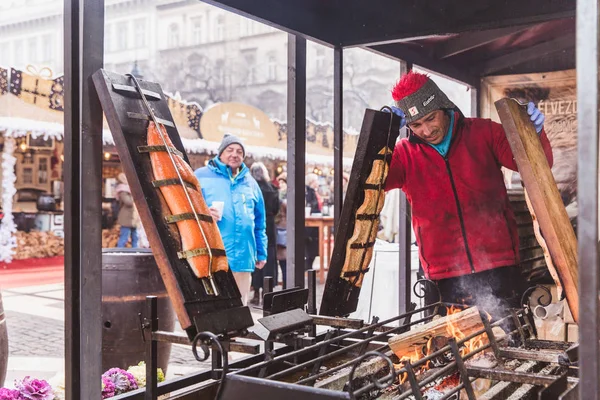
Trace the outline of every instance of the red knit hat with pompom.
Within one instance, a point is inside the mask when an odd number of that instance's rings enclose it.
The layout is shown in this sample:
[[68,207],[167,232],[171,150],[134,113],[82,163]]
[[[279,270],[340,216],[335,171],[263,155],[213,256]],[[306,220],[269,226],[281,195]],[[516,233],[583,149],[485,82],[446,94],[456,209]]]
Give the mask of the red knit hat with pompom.
[[456,107],[439,88],[427,75],[410,71],[400,79],[391,91],[392,97],[399,108],[403,111],[406,116],[407,123],[413,122],[434,111],[441,109],[452,109]]

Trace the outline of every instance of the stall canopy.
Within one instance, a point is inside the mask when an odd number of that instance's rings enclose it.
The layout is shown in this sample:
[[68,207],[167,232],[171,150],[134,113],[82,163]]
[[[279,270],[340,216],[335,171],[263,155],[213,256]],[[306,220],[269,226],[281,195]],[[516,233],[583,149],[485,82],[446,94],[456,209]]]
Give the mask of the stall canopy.
[[[43,67],[40,71],[31,65],[24,72],[13,68],[0,68],[0,132],[3,136],[18,137],[30,134],[35,137],[40,136],[62,140],[64,119],[63,108],[64,85],[62,76],[53,78],[50,70]],[[206,114],[215,114],[216,109],[223,109],[222,114],[233,114],[226,108],[243,106],[245,112],[254,107],[232,103],[219,104],[204,111],[197,103],[184,101],[177,95],[167,94],[168,104],[187,152],[192,154],[203,153],[216,154],[220,143],[220,139],[224,133],[240,133],[220,131],[215,124],[214,133],[205,128],[214,128],[203,121]],[[263,125],[270,124],[274,139],[268,142],[269,146],[259,145],[260,141],[252,140],[246,145],[247,154],[255,158],[265,158],[283,160],[287,158],[285,137],[286,122],[271,120],[260,110],[254,109],[255,114],[262,114]],[[311,162],[322,165],[332,165],[331,147],[333,134],[332,124],[307,121],[307,131],[313,133],[312,138],[307,137]],[[351,149],[356,147],[357,133],[346,133],[346,142],[349,144],[344,161],[345,167],[350,167],[352,162]],[[115,144],[105,118],[103,124],[103,144],[110,146]],[[204,127],[204,135],[201,129],[201,120]],[[252,119],[251,115],[246,117]]]

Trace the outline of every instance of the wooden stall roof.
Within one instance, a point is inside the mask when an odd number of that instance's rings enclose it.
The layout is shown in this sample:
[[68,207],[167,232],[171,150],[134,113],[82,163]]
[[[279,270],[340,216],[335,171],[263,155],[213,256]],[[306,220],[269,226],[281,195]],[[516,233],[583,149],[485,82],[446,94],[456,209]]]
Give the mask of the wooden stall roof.
[[569,69],[575,67],[575,0],[479,0],[439,0],[433,1],[411,0],[307,0],[292,2],[276,0],[249,1],[245,0],[202,0],[208,3],[329,46],[363,47],[393,58],[405,60],[476,87],[480,77],[495,74],[509,74]]

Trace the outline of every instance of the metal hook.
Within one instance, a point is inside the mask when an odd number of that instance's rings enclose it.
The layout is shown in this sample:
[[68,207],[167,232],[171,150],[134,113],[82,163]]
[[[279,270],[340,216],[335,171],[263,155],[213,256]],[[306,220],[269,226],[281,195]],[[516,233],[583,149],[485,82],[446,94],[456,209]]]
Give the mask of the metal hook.
[[386,375],[385,377],[378,379],[373,375],[369,375],[368,378],[378,389],[384,389],[388,387],[394,383],[397,378],[397,374],[392,361],[389,357],[382,353],[377,351],[369,351],[357,359],[356,360],[349,374],[348,389],[351,399],[355,399],[353,386],[354,374],[357,368],[362,362],[368,358],[373,357],[379,357],[386,361],[390,370],[390,375]]
[[[215,399],[220,399],[220,396],[224,380],[228,372],[228,357],[223,348],[218,336],[208,331],[197,333],[192,342],[192,351],[196,360],[201,362],[207,360],[210,355],[210,350],[209,346],[215,345],[222,359],[222,374]],[[199,344],[203,352],[203,357],[198,356],[197,348]]]
[[[436,293],[437,293],[438,298],[437,302],[441,302],[442,300],[442,296],[438,286],[437,285],[434,281],[425,278],[417,280],[413,286],[413,292],[418,298],[422,299],[426,297],[426,291],[425,286],[429,285],[429,286],[434,288]],[[423,284],[420,288],[420,292],[421,293],[417,292],[417,285],[419,284]]]
[[539,305],[543,306],[547,306],[551,303],[552,297],[550,290],[546,287],[541,285],[536,285],[528,288],[523,294],[521,298],[521,305],[524,306],[526,305],[529,309],[531,308],[530,303],[531,300],[530,297],[536,289],[540,289],[546,293],[548,301],[541,300],[544,298],[544,294],[543,294],[537,298]]

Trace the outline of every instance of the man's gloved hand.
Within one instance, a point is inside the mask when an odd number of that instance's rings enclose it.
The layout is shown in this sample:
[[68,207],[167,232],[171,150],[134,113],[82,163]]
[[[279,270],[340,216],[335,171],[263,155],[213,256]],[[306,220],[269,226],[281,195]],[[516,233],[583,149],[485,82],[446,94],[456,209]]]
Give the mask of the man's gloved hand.
[[[400,109],[394,106],[391,106],[392,112],[400,117],[401,120],[400,125],[400,129],[404,127],[406,124],[406,117],[403,111]],[[386,108],[384,108],[383,110],[384,112],[388,112],[390,111]]]
[[539,134],[542,130],[545,119],[545,115],[538,109],[536,108],[534,103],[533,102],[529,102],[527,106],[527,112],[530,117],[530,119],[533,123],[537,133]]

